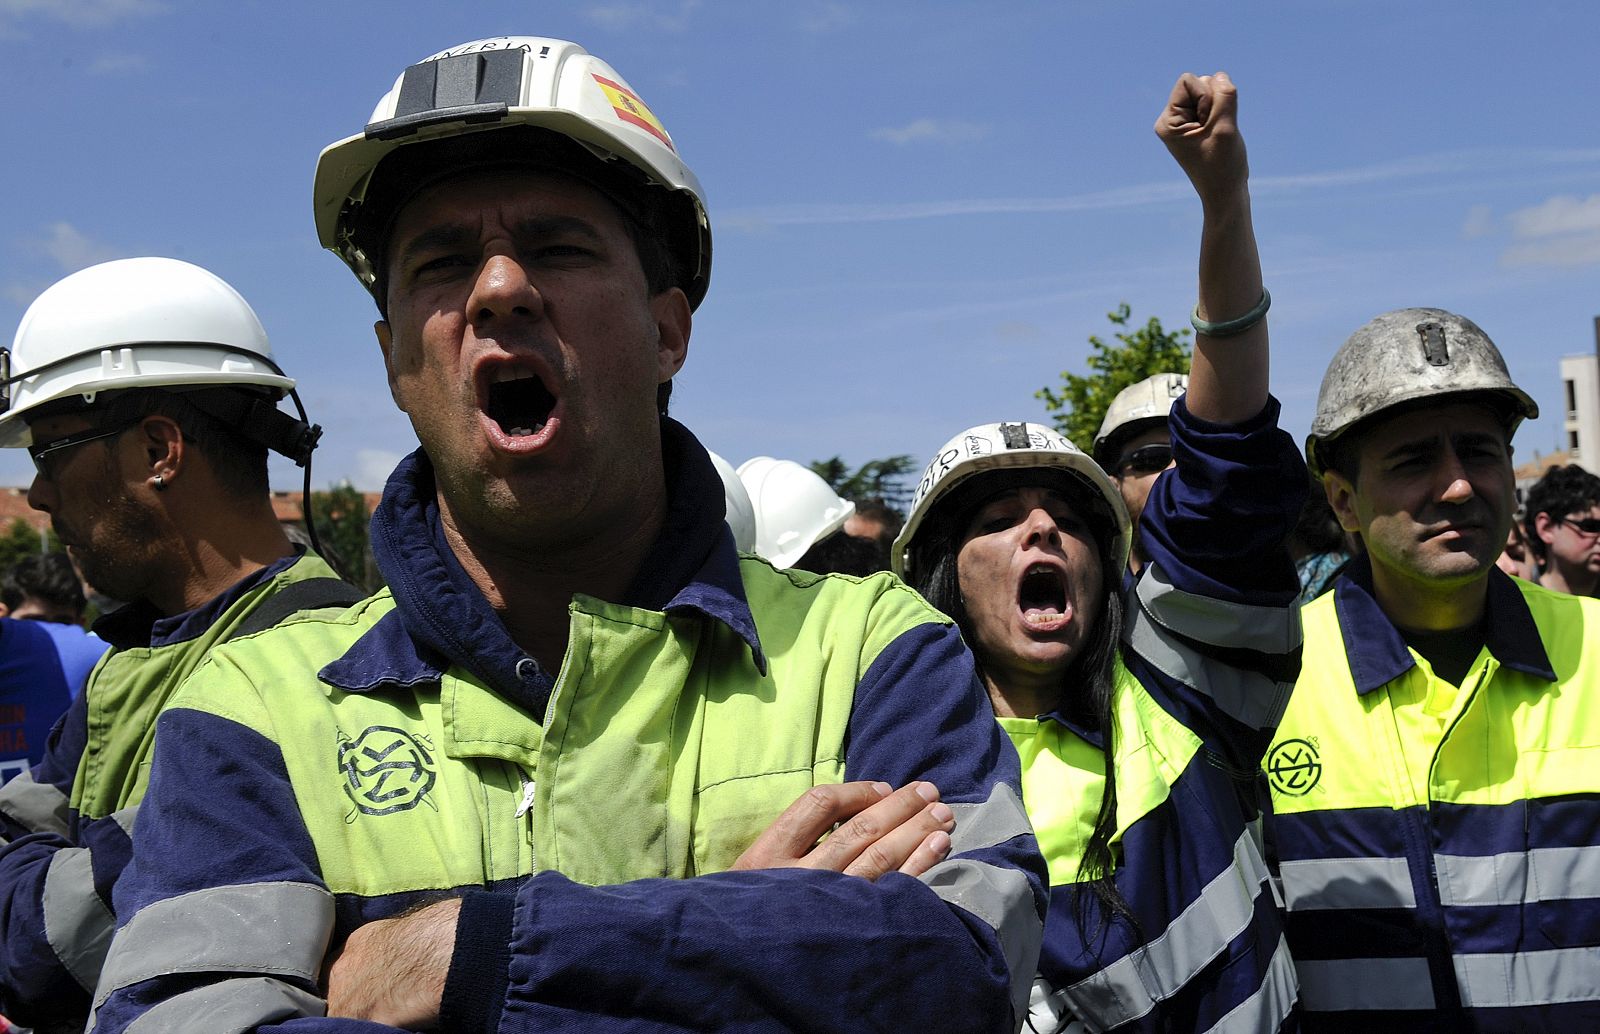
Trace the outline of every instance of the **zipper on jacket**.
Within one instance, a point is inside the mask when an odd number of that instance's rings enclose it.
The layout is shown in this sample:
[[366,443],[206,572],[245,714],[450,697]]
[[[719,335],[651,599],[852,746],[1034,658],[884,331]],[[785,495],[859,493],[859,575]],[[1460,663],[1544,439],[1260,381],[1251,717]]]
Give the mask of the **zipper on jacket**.
[[[574,622],[569,621],[569,634],[560,669],[550,691],[542,721],[541,755],[550,730],[558,697],[568,672],[573,651],[574,633]],[[534,824],[535,820],[533,807],[537,788],[537,773],[534,779],[529,779],[524,786],[524,796],[516,814],[526,823],[526,835],[530,850],[530,874],[538,873],[539,869],[538,853],[535,838]]]

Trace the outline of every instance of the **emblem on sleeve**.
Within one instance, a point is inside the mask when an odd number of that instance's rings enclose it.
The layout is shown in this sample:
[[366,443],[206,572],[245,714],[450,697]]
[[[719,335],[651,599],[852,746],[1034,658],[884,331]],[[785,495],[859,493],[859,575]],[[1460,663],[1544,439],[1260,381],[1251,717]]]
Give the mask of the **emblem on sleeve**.
[[[437,769],[431,754],[431,743],[428,737],[415,735],[394,727],[374,726],[366,729],[354,741],[340,733],[338,759],[345,792],[359,813],[377,816],[406,811],[425,801],[433,808],[433,802],[427,798],[437,779]],[[346,821],[354,821],[357,813],[350,813]]]
[[1273,790],[1287,796],[1303,796],[1316,786],[1320,779],[1323,767],[1317,749],[1313,742],[1303,739],[1289,739],[1275,745],[1268,754],[1265,767]]

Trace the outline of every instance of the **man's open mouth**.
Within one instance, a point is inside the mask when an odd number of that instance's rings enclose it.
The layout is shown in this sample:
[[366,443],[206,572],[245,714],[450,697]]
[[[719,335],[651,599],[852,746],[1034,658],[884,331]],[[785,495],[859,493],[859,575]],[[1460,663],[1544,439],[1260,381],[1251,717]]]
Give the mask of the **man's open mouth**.
[[545,426],[557,401],[540,377],[531,370],[501,365],[490,372],[491,381],[486,391],[485,413],[497,423],[508,437],[524,437],[537,434]]
[[1065,615],[1067,605],[1064,579],[1061,570],[1046,564],[1032,564],[1024,573],[1018,589],[1018,606],[1026,622],[1033,624],[1046,624],[1058,621]]

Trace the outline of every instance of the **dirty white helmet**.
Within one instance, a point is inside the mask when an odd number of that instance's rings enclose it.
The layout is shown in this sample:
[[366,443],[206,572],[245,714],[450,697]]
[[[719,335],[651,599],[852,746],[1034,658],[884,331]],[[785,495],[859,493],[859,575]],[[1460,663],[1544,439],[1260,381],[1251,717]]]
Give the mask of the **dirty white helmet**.
[[1130,522],[1119,490],[1100,466],[1063,436],[1048,427],[1036,424],[1002,422],[975,426],[952,438],[937,452],[926,467],[912,497],[908,519],[890,552],[893,573],[909,580],[919,576],[912,554],[917,535],[934,512],[950,500],[952,493],[986,475],[1001,472],[1030,470],[1059,471],[1075,478],[1110,515],[1115,529],[1109,548],[1118,570],[1126,565],[1130,539]]
[[254,312],[237,291],[217,276],[197,266],[171,258],[145,257],[104,262],[72,274],[45,290],[26,310],[9,351],[0,351],[4,392],[0,422],[0,448],[32,445],[28,414],[47,404],[75,397],[88,406],[101,391],[138,388],[259,387],[276,400],[295,386],[274,362],[267,336]]
[[750,497],[733,465],[716,453],[707,451],[724,485],[725,491],[725,519],[731,530],[736,550],[740,552],[752,552],[756,547],[756,519]]
[[750,459],[737,468],[738,475],[748,494],[754,510],[756,531],[755,552],[780,569],[790,568],[817,542],[839,530],[855,509],[854,503],[838,496],[823,478],[799,463],[762,456]]
[[[477,165],[527,163],[556,168],[590,182],[664,239],[677,261],[680,286],[694,307],[704,297],[710,272],[711,238],[702,189],[657,116],[615,70],[574,43],[541,37],[507,36],[475,41],[445,50],[407,68],[379,102],[363,132],[330,145],[321,154],[315,176],[314,203],[317,231],[321,245],[336,252],[376,296],[382,274],[380,248],[394,214],[417,190],[444,175]],[[462,146],[416,148],[453,140]]]
[[1509,417],[1508,432],[1513,432],[1524,418],[1537,418],[1538,404],[1511,381],[1502,355],[1486,334],[1472,321],[1448,311],[1431,308],[1408,308],[1381,314],[1357,330],[1335,354],[1322,380],[1315,414],[1306,445],[1308,466],[1318,476],[1328,467],[1333,444],[1358,423],[1401,405],[1437,400],[1440,405],[1462,400],[1458,396],[1481,395],[1499,404]]
[[1147,427],[1167,420],[1174,402],[1187,391],[1188,375],[1176,373],[1158,373],[1120,390],[1109,406],[1093,443],[1093,455],[1097,462],[1109,472],[1118,458],[1114,452],[1121,439],[1133,437]]

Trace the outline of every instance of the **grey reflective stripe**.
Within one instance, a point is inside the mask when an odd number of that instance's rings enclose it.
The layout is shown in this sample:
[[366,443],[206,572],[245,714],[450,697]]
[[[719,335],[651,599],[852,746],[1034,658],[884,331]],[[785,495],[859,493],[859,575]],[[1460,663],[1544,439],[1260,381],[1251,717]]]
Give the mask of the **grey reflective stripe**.
[[1600,996],[1600,953],[1594,946],[1519,953],[1454,956],[1454,967],[1464,1007],[1479,1008],[1539,1006],[1593,1000]]
[[1137,596],[1142,606],[1160,624],[1189,639],[1228,649],[1244,649],[1272,655],[1289,654],[1302,644],[1301,627],[1297,609],[1284,606],[1262,606],[1227,602],[1186,592],[1173,586],[1157,562],[1152,562],[1137,584]]
[[1021,800],[1008,784],[996,783],[986,801],[974,804],[948,804],[955,816],[955,828],[951,835],[951,855],[999,845],[1021,835],[1033,833],[1033,828]]
[[117,934],[95,995],[97,1009],[113,991],[160,976],[201,972],[244,973],[294,977],[314,986],[329,940],[334,919],[332,895],[323,888],[298,882],[275,882],[208,888],[153,903],[136,913]]
[[[1208,883],[1197,898],[1157,937],[1090,976],[1065,989],[1074,1009],[1108,1028],[1133,1021],[1149,1013],[1158,1002],[1178,992],[1254,921],[1256,897],[1262,892],[1268,873],[1258,846],[1247,829],[1234,844],[1233,863]],[[1275,978],[1269,969],[1267,979]]]
[[1065,1029],[1073,1016],[1064,999],[1043,976],[1036,976],[1031,987],[1028,1010],[1022,1030],[1032,1034],[1057,1034]]
[[1600,846],[1545,848],[1486,856],[1436,855],[1436,864],[1441,902],[1447,906],[1519,905],[1533,902],[1600,897]]
[[68,834],[69,798],[53,785],[36,783],[31,772],[25,772],[0,787],[0,811],[32,832],[48,832],[64,836]]
[[919,878],[943,900],[974,915],[993,928],[1008,968],[1012,1014],[1018,1021],[1027,1014],[1031,983],[1037,967],[1042,939],[1043,927],[1027,877],[1021,870],[1000,867],[971,859],[952,857],[937,864]]
[[139,804],[133,803],[113,813],[110,818],[117,823],[127,837],[131,840],[133,835],[135,820]]
[[85,991],[94,991],[115,927],[114,917],[95,890],[91,854],[87,848],[68,848],[56,851],[48,866],[42,894],[42,904],[46,939],[55,955]]
[[1279,870],[1287,908],[1291,911],[1348,909],[1416,908],[1415,891],[1408,862],[1403,858],[1341,858],[1280,861]]
[[160,1004],[145,1013],[126,1028],[127,1034],[243,1034],[262,1024],[302,1017],[322,1017],[327,1007],[321,998],[282,983],[266,978],[234,978],[197,989]]
[[1286,939],[1281,936],[1270,960],[1262,983],[1252,995],[1226,1014],[1208,1030],[1205,1034],[1276,1034],[1295,1007],[1298,996],[1298,984]]
[[[1188,634],[1181,629],[1170,629],[1158,622],[1144,606],[1131,608],[1123,636],[1127,646],[1171,679],[1207,695],[1228,715],[1248,726],[1261,729],[1275,728],[1281,719],[1293,687],[1292,683],[1278,682],[1263,674],[1216,661],[1175,639],[1171,633]],[[1298,644],[1298,623],[1295,624],[1295,642],[1286,649],[1278,642],[1277,652],[1286,653]],[[1294,610],[1270,609],[1269,614],[1294,616]]]
[[1313,961],[1301,960],[1296,961],[1302,1006],[1308,1011],[1317,1012],[1356,1010],[1432,1010],[1435,1005],[1428,959],[1406,956],[1402,958],[1367,958]]

